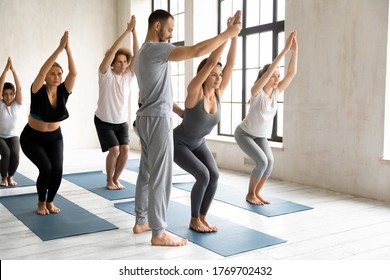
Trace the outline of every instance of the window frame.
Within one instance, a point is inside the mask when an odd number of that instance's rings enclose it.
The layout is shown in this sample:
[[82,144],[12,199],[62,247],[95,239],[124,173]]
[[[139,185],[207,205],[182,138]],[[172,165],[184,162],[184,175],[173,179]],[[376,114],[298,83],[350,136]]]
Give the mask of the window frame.
[[[242,16],[242,29],[239,35],[242,40],[241,54],[242,56],[242,67],[241,65],[242,72],[241,109],[242,114],[240,119],[244,119],[247,113],[246,93],[250,87],[247,83],[247,75],[246,71],[248,70],[247,63],[247,55],[246,51],[247,43],[247,38],[249,35],[260,34],[264,32],[272,32],[272,59],[275,59],[279,52],[279,34],[285,32],[285,20],[278,20],[278,0],[273,0],[273,8],[272,23],[262,24],[256,26],[246,27],[246,17]],[[273,127],[270,141],[279,142],[283,142],[283,137],[277,134],[278,126],[278,111],[273,120]],[[222,4],[223,0],[218,0],[218,33],[222,32],[221,27],[224,19],[221,19],[222,9]],[[242,12],[245,14],[247,9],[247,1],[254,1],[252,0],[243,0]],[[231,134],[221,133],[221,122],[218,125],[218,135],[225,136],[234,136]],[[232,104],[237,102],[228,101],[230,102],[222,102]],[[278,101],[278,103],[284,103],[284,101]],[[232,126],[232,117],[230,121]]]

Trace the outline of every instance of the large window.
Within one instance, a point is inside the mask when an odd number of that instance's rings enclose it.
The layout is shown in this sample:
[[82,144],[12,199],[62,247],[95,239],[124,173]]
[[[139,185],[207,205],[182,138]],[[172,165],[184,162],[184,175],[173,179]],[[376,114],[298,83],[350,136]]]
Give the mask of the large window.
[[[261,67],[271,62],[283,48],[285,39],[284,28],[284,0],[219,0],[219,31],[221,32],[226,29],[227,18],[235,13],[236,9],[243,11],[242,26],[242,31],[239,33],[236,65],[232,77],[230,85],[226,90],[222,102],[222,119],[218,128],[218,134],[232,136],[236,127],[246,115],[249,108],[246,103],[250,98],[250,91],[253,84]],[[279,107],[277,115],[275,116],[273,129],[271,140],[281,142],[283,134],[283,94],[281,94],[279,100]],[[281,77],[284,71],[284,62],[280,66]]]

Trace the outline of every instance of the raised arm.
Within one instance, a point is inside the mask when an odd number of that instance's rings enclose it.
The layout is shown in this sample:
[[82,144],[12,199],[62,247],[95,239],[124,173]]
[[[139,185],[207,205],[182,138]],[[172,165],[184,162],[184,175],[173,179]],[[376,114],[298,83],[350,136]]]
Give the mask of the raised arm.
[[8,58],[9,63],[10,65],[10,69],[13,75],[13,76],[15,83],[15,100],[18,104],[22,105],[23,97],[22,92],[21,83],[14,67],[12,62],[11,58]]
[[207,60],[205,64],[188,85],[187,90],[187,96],[185,102],[185,108],[193,108],[199,101],[203,95],[203,84],[219,61],[219,59],[226,45],[226,42],[219,47],[211,53]]
[[132,16],[130,22],[127,23],[127,27],[125,31],[120,35],[111,47],[106,53],[104,58],[99,67],[99,71],[104,74],[105,73],[109,70],[114,59],[116,53],[121,46],[122,43],[126,37],[131,31],[135,25],[135,18],[136,17]]
[[139,44],[137,36],[136,27],[136,20],[135,16],[132,16],[132,20],[134,21],[133,27],[131,31],[132,32],[133,46],[133,57],[129,66],[130,71],[132,76],[134,77],[135,74],[134,69],[134,63],[135,59],[134,58],[137,53],[138,53],[139,49]]
[[225,67],[223,69],[223,74],[222,79],[219,90],[217,91],[219,99],[222,100],[222,96],[226,87],[228,84],[231,78],[232,73],[234,68],[236,59],[237,41],[237,37],[232,37],[231,42],[229,50]]
[[241,17],[241,11],[237,11],[235,15],[231,18],[232,24],[228,26],[226,30],[218,35],[210,39],[201,42],[192,46],[181,46],[173,48],[173,49],[169,56],[169,61],[180,61],[193,58],[202,56],[212,52],[228,40],[233,37],[237,36],[241,30],[241,20],[234,22],[236,17]]
[[68,32],[66,31],[62,37],[59,45],[53,53],[46,61],[41,68],[38,74],[33,83],[32,88],[32,93],[36,93],[43,85],[47,74],[53,65],[56,60],[58,56],[65,48],[67,43],[68,37]]
[[292,42],[290,50],[291,54],[290,60],[284,78],[279,82],[278,87],[279,91],[282,91],[286,89],[289,85],[295,76],[297,72],[298,54],[298,46],[297,39],[296,35],[295,35]]
[[67,43],[65,48],[68,60],[68,69],[69,71],[67,76],[65,79],[64,83],[66,88],[68,92],[72,92],[75,82],[77,74],[77,71],[70,47],[69,39],[68,37]]
[[295,31],[291,33],[290,34],[288,38],[287,38],[285,47],[278,56],[274,59],[269,67],[266,72],[262,75],[260,79],[258,79],[252,87],[251,89],[251,93],[253,96],[257,96],[266,84],[273,74],[274,72],[277,68],[280,62],[285,55],[290,49],[293,40],[295,36]]
[[10,65],[11,61],[10,63],[10,58],[8,58],[7,63],[0,77],[0,99],[2,99],[2,95],[5,81],[7,73],[10,69],[11,63]]

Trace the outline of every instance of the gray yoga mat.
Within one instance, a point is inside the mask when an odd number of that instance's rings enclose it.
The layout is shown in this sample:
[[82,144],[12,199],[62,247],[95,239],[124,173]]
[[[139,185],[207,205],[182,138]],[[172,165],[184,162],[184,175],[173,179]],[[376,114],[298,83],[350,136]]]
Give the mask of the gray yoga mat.
[[17,218],[24,224],[42,240],[44,241],[85,234],[116,229],[118,228],[111,223],[97,216],[58,194],[55,199],[55,205],[62,210],[59,214],[40,215],[36,214],[38,197],[36,193],[31,193],[29,194],[25,194],[0,197],[0,202]]
[[[198,245],[225,257],[263,248],[266,247],[283,243],[287,241],[278,238],[249,228],[212,215],[208,215],[208,220],[213,224],[218,226],[219,231],[212,233],[199,233],[189,229],[188,225],[190,217],[190,207],[186,205],[172,201],[170,201],[168,208],[168,226],[167,230],[172,233],[188,240]],[[113,204],[115,207],[124,211],[135,216],[134,207],[134,201]]]
[[[250,203],[245,200],[246,192],[246,188],[242,188],[234,187],[227,185],[223,184],[219,184],[215,197],[215,199],[250,211],[269,217],[272,217],[291,213],[313,209],[313,208],[308,206],[277,198],[273,197],[267,197],[268,200],[270,200],[271,204],[263,205],[254,205]],[[182,190],[191,191],[194,182],[187,183],[173,183],[173,186]]]
[[106,188],[106,175],[101,171],[93,171],[91,172],[87,172],[68,174],[63,175],[63,178],[75,184],[88,190],[105,198],[109,200],[115,200],[122,199],[131,198],[135,197],[135,185],[126,181],[120,180],[121,184],[126,187],[120,190],[110,190]]

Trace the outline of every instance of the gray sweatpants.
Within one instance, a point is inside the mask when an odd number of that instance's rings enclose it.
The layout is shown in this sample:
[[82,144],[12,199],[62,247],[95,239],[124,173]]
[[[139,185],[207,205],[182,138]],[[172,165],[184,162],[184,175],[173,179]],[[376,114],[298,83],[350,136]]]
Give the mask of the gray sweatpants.
[[143,224],[147,221],[154,235],[158,234],[163,231],[167,226],[166,214],[171,191],[172,181],[173,151],[173,139],[172,118],[142,116],[136,117],[136,125],[141,143],[141,154],[140,169],[137,180],[136,187],[135,202],[136,224]]
[[246,154],[256,163],[256,167],[253,170],[251,175],[257,178],[261,178],[263,177],[268,178],[272,171],[274,159],[270,146],[266,137],[256,137],[251,135],[246,132],[239,126],[237,126],[234,135],[236,141],[238,145],[243,151]]

